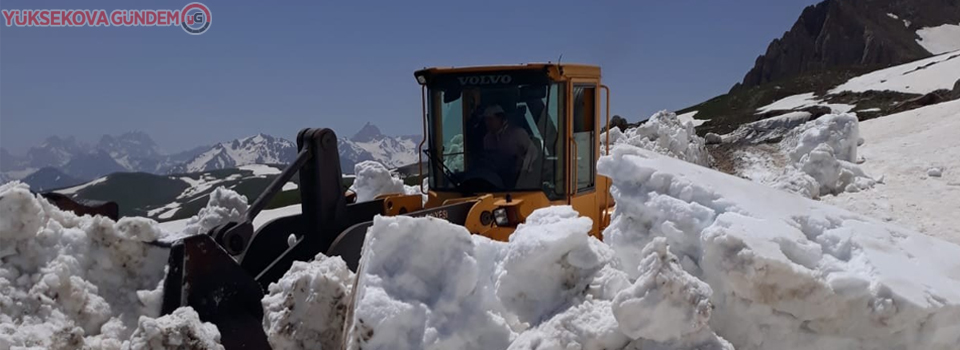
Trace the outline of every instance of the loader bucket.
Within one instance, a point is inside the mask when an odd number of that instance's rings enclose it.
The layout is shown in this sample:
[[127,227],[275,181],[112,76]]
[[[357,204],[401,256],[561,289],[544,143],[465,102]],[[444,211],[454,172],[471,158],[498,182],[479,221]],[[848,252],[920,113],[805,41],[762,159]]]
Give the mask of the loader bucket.
[[262,327],[263,310],[260,301],[264,295],[260,287],[236,262],[231,256],[208,235],[197,235],[183,240],[172,247],[168,262],[169,269],[164,284],[163,302],[161,311],[163,315],[170,314],[180,306],[191,306],[198,314],[201,320],[215,324],[221,334],[221,343],[227,349],[271,349]]
[[[263,313],[261,300],[270,283],[278,281],[295,261],[311,261],[319,252],[329,256],[341,256],[353,272],[357,270],[366,233],[374,217],[384,213],[384,199],[348,204],[341,184],[342,179],[336,135],[330,129],[304,129],[298,135],[297,141],[299,152],[297,159],[281,173],[251,205],[241,222],[230,222],[211,229],[207,234],[190,237],[173,244],[168,263],[168,272],[163,288],[162,314],[166,315],[183,306],[194,307],[202,321],[214,323],[221,332],[221,341],[226,349],[270,349],[262,324]],[[277,218],[254,230],[253,219],[294,174],[300,175],[301,214]],[[466,202],[403,214],[410,216],[434,216],[463,225],[474,202]],[[298,238],[293,244],[287,243],[291,233]]]

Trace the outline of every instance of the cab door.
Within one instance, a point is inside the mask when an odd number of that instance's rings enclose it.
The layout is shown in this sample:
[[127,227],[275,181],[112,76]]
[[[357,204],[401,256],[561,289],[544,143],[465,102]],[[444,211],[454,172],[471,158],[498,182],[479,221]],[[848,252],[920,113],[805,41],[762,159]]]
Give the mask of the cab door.
[[572,112],[568,125],[568,147],[569,162],[568,177],[569,181],[570,205],[583,216],[590,217],[593,221],[592,235],[600,237],[599,229],[601,220],[597,192],[596,164],[598,153],[596,147],[598,134],[599,92],[597,81],[574,81],[571,85],[568,106]]

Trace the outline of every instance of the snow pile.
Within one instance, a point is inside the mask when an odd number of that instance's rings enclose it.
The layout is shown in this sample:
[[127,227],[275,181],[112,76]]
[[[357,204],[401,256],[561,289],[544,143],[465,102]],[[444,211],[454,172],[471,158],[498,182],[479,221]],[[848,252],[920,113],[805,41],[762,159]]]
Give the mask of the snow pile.
[[[858,152],[865,160],[860,166],[871,175],[883,178],[883,185],[859,193],[825,197],[822,200],[858,213],[891,222],[925,234],[941,238],[960,244],[960,217],[957,213],[960,206],[960,170],[960,138],[956,134],[960,127],[960,100],[955,100],[865,121],[860,123],[860,134],[867,142],[858,148]],[[941,177],[930,177],[929,169],[939,168]]]
[[220,334],[216,326],[211,323],[204,323],[199,320],[199,316],[191,307],[182,307],[177,309],[171,314],[155,319],[143,316],[140,317],[138,326],[128,343],[124,344],[123,350],[153,350],[176,349],[207,349],[212,350],[216,349],[223,350],[223,346],[219,344]]
[[[681,121],[675,113],[661,111],[650,118],[644,123],[637,127],[622,131],[617,128],[611,128],[609,137],[611,145],[624,143],[650,150],[699,165],[708,166],[712,161],[705,147],[705,140],[696,134],[693,123]],[[605,139],[606,135],[601,135],[601,139]],[[606,152],[604,147],[600,152]]]
[[[737,175],[776,188],[811,198],[848,192],[859,192],[873,187],[878,182],[867,175],[858,165],[861,160],[857,153],[858,145],[862,140],[859,134],[859,122],[854,114],[831,114],[803,123],[809,117],[809,113],[797,113],[760,121],[742,126],[730,134],[724,135],[724,142],[747,144],[732,153]],[[779,143],[766,145],[756,143],[775,141],[779,139]]]
[[343,324],[349,305],[354,276],[340,256],[328,258],[320,253],[312,262],[295,261],[292,266],[278,282],[269,284],[268,293],[262,300],[264,311],[263,325],[271,346],[276,349],[339,349],[342,339]]
[[163,277],[168,251],[144,243],[159,240],[164,234],[152,220],[140,218],[124,218],[115,223],[108,218],[87,216],[81,217],[60,210],[45,200],[30,193],[27,186],[16,181],[0,186],[0,293],[0,348],[21,347],[118,349],[136,328],[139,315],[157,316],[160,311],[156,291]]
[[[924,349],[953,349],[960,340],[960,261],[956,261],[960,247],[819,203],[701,167],[697,167],[635,147],[620,145],[608,156],[599,159],[598,172],[614,179],[611,191],[618,206],[605,236],[624,266],[634,266],[649,243],[665,237],[671,253],[677,256],[684,270],[708,284],[713,293],[709,301],[715,306],[708,322],[715,332],[740,349],[782,348],[786,349],[897,348]],[[695,300],[704,296],[702,285],[682,283],[676,287],[684,297],[666,293],[678,299]],[[699,306],[679,312],[697,321]],[[658,327],[638,322],[640,330]]]
[[613,301],[613,313],[619,323],[619,329],[633,339],[645,339],[645,343],[641,348],[652,346],[663,348],[734,349],[731,345],[711,331],[708,323],[712,309],[710,298],[712,291],[708,285],[692,276],[681,268],[678,258],[668,251],[667,240],[663,237],[657,237],[640,252],[644,257],[638,269],[641,275],[633,285],[620,292]]
[[350,188],[357,196],[356,202],[363,202],[372,200],[381,195],[388,194],[421,194],[420,186],[406,186],[400,178],[396,177],[382,164],[376,161],[363,161],[355,165],[355,172],[356,176],[353,184]]
[[[447,349],[531,349],[554,348],[611,349],[637,348],[644,346],[687,346],[725,343],[710,331],[706,323],[710,312],[702,310],[710,290],[674,265],[649,262],[659,269],[634,286],[620,267],[612,249],[587,233],[593,225],[589,218],[581,217],[568,205],[537,210],[517,229],[508,242],[496,242],[481,236],[472,236],[463,228],[435,218],[378,217],[369,232],[359,275],[355,313],[348,323],[348,343],[350,349]],[[673,316],[669,327],[682,324],[683,331],[676,336],[646,333],[636,325],[660,321],[654,312],[659,296],[668,299],[675,310],[685,310],[702,322],[685,325],[683,316]],[[670,296],[671,288],[692,293]],[[651,281],[667,283],[669,287],[649,285]],[[697,294],[703,298],[687,298]],[[668,254],[662,246],[659,252]]]
[[470,349],[505,348],[511,338],[512,334],[505,321],[488,310],[495,310],[480,291],[485,290],[477,259],[477,247],[473,238],[466,229],[435,218],[421,218],[401,217],[377,217],[369,230],[361,260],[354,315],[348,322],[348,349],[365,349]]
[[247,202],[247,197],[224,187],[217,187],[210,193],[210,197],[207,201],[207,206],[203,207],[196,215],[186,219],[180,224],[169,223],[161,226],[170,233],[163,239],[166,241],[171,241],[200,234],[205,234],[213,228],[231,221],[240,222],[250,206]]
[[[802,125],[787,135],[781,143],[781,149],[787,152],[793,166],[787,168],[785,176],[780,179],[775,187],[803,194],[813,198],[823,195],[847,192],[858,192],[876,185],[876,181],[866,175],[858,165],[857,147],[860,140],[858,120],[854,114],[840,114],[838,115],[827,115]],[[799,169],[802,174],[797,174],[793,169]]]

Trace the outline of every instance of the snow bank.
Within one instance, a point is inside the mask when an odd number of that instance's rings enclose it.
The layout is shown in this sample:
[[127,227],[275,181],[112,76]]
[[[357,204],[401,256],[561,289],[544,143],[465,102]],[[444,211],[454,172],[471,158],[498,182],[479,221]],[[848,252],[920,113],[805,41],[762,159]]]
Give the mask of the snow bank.
[[[868,219],[843,210],[680,161],[629,145],[619,145],[611,154],[600,159],[597,172],[613,179],[612,193],[618,205],[610,226],[603,234],[624,266],[635,266],[644,255],[644,247],[663,236],[685,271],[708,284],[713,293],[709,301],[715,306],[708,325],[739,349],[782,348],[786,349],[895,348],[926,349],[954,349],[960,339],[960,272],[959,246]],[[704,296],[696,282],[679,285],[693,301]],[[699,315],[694,309],[681,308],[680,315]]]
[[104,217],[78,217],[72,213],[59,210],[44,199],[30,193],[27,186],[16,181],[0,186],[0,305],[0,348],[21,347],[118,349],[133,333],[140,315],[157,316],[159,312],[155,291],[163,277],[168,251],[143,243],[160,239],[164,234],[152,220],[140,218],[124,218],[116,222]]
[[[846,192],[857,192],[870,188],[876,184],[875,180],[866,175],[862,169],[856,164],[858,160],[857,149],[860,139],[858,118],[852,114],[841,114],[837,115],[826,115],[800,126],[787,135],[781,143],[781,149],[786,152],[794,164],[786,169],[786,173],[774,186],[799,193],[810,193],[814,199],[820,195],[835,194]],[[802,175],[796,174],[794,169],[799,169]],[[807,175],[812,181],[802,178]]]
[[211,323],[204,323],[199,320],[199,315],[191,307],[181,307],[169,315],[154,319],[149,317],[141,316],[136,330],[128,343],[124,344],[123,350],[154,350],[177,349],[207,349],[212,350],[216,349],[223,350],[223,346],[219,344],[220,334],[216,326]]
[[[960,127],[960,100],[955,100],[865,121],[860,123],[860,133],[866,143],[858,148],[858,155],[866,160],[859,166],[870,174],[883,179],[883,185],[864,192],[826,197],[822,200],[858,213],[895,223],[928,235],[938,237],[960,244],[960,217],[957,213],[960,206],[960,161],[960,139],[956,135]],[[928,177],[931,168],[941,169],[941,177]]]
[[[435,218],[378,217],[369,232],[359,275],[355,313],[348,323],[348,348],[435,349],[533,349],[554,348],[619,349],[658,345],[663,349],[684,347],[680,345],[722,343],[705,324],[695,325],[680,338],[632,333],[630,337],[622,329],[634,330],[633,325],[623,326],[614,313],[620,309],[625,322],[660,322],[649,315],[632,313],[642,296],[621,269],[612,249],[587,233],[592,226],[590,218],[581,217],[568,205],[537,210],[517,229],[508,242],[495,242],[481,236],[472,236],[463,228]],[[678,309],[693,310],[699,300],[686,300],[680,295],[673,303]],[[672,281],[681,273],[655,275]],[[688,341],[703,332],[697,342]],[[615,297],[620,306],[614,307]]]
[[[622,131],[617,128],[610,129],[610,145],[624,143],[650,150],[699,165],[708,166],[712,160],[705,147],[704,139],[696,135],[693,123],[682,122],[675,113],[661,111],[650,118],[644,123],[637,127]],[[601,135],[601,139],[605,139],[606,135]],[[605,148],[601,148],[601,152],[605,152]]]
[[271,346],[276,349],[339,349],[342,341],[342,333],[344,321],[349,305],[354,276],[340,257],[328,258],[320,253],[312,262],[295,261],[292,266],[278,282],[270,284],[267,295],[262,299],[264,310],[263,325]]

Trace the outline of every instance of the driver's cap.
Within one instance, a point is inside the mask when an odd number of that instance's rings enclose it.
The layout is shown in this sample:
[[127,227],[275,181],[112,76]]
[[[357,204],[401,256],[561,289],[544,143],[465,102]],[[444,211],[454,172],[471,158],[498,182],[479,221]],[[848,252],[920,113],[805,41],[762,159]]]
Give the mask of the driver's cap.
[[497,105],[491,105],[486,108],[484,112],[483,116],[486,117],[494,116],[498,114],[504,114],[505,112],[501,106]]

